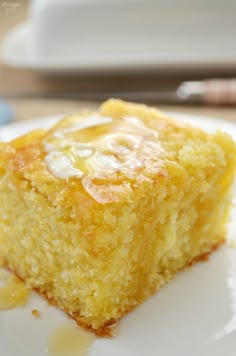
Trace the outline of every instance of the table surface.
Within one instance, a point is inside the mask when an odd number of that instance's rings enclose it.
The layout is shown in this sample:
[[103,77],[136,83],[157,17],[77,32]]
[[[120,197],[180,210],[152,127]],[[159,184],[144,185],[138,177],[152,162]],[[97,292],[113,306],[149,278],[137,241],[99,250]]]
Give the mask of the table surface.
[[[15,111],[15,118],[17,121],[31,119],[31,118],[61,114],[61,113],[77,111],[83,108],[96,108],[99,103],[92,101],[87,101],[55,99],[43,98],[45,93],[50,94],[61,92],[93,92],[117,90],[121,91],[138,89],[145,90],[151,90],[159,88],[170,89],[175,88],[182,80],[201,78],[201,76],[190,73],[185,73],[170,75],[162,74],[156,75],[152,73],[144,75],[120,75],[88,77],[58,78],[52,78],[44,76],[25,70],[19,70],[5,66],[0,60],[0,95],[6,98]],[[236,122],[236,107],[213,107],[191,106],[176,106],[166,105],[158,107],[168,111],[174,111],[220,118]],[[7,13],[5,6],[8,2],[0,1],[0,42],[7,31],[17,24],[25,20],[27,16],[28,0],[15,0],[19,5]],[[207,72],[203,75],[207,78]],[[30,98],[29,93],[34,97]]]

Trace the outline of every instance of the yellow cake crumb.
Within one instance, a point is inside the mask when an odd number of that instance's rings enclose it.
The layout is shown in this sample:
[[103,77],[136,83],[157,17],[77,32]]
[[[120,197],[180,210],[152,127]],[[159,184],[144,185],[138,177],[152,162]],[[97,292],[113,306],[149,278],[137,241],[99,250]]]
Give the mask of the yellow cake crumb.
[[41,316],[41,312],[40,314],[39,310],[35,309],[33,309],[31,313],[32,313],[32,314],[35,318],[39,318]]

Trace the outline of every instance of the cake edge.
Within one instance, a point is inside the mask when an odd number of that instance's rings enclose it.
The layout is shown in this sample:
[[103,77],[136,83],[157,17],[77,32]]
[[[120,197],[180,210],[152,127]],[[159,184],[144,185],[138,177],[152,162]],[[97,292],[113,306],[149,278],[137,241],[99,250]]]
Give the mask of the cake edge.
[[[112,329],[124,316],[128,314],[133,310],[142,305],[145,300],[138,304],[134,306],[132,306],[124,312],[120,318],[116,319],[112,319],[106,322],[103,326],[98,329],[95,329],[87,324],[83,321],[84,317],[83,317],[77,312],[72,314],[65,308],[59,305],[53,297],[49,297],[45,291],[41,291],[37,288],[29,288],[28,287],[29,291],[34,291],[42,297],[47,300],[48,304],[56,307],[63,312],[79,326],[93,333],[98,337],[105,337],[110,338],[114,336],[112,330]],[[210,255],[228,240],[224,237],[214,245],[212,247],[208,252],[201,253],[200,255],[196,256],[189,262],[184,266],[172,273],[171,276],[161,288],[153,290],[149,297],[154,295],[172,280],[179,272],[184,271],[190,268],[194,265],[199,262],[208,262]],[[15,271],[8,266],[6,261],[3,257],[2,267],[7,269],[25,283],[26,283],[25,279],[20,276],[17,271]]]

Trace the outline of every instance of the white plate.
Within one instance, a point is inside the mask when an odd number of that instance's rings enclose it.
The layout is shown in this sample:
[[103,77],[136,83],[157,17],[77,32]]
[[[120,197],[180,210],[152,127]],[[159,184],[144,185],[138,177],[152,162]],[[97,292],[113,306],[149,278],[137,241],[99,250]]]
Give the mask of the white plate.
[[[96,339],[91,348],[89,356],[179,356],[235,356],[236,344],[236,249],[228,246],[224,246],[211,256],[209,262],[199,263],[189,270],[178,274],[175,279],[158,293],[124,318],[120,323],[120,329],[117,337],[112,339]],[[71,323],[65,314],[55,308],[50,306],[40,297],[33,292],[29,303],[24,307],[9,311],[0,312],[0,356],[41,356],[46,355],[47,341],[50,334],[59,326]],[[0,129],[0,140],[6,140],[23,133],[33,128],[48,127],[59,118],[53,117],[13,124]],[[172,115],[202,127],[209,131],[215,131],[218,127],[229,133],[236,139],[236,125],[216,119],[176,114]],[[236,210],[234,209],[228,235],[235,238],[236,234]],[[37,320],[31,316],[31,309],[39,309],[43,317]]]

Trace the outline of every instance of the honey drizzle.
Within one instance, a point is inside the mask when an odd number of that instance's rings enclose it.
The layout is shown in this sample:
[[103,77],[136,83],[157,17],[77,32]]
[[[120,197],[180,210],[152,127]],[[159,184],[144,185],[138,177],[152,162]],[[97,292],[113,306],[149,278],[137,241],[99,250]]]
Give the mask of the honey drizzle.
[[71,325],[62,326],[56,329],[49,338],[47,351],[50,356],[87,356],[95,336],[91,333],[75,325],[71,324]]
[[5,280],[7,276],[5,271],[1,269],[0,270],[0,280]]
[[148,160],[152,161],[156,159],[158,153],[162,152],[162,148],[156,131],[144,123],[141,119],[134,117],[122,117],[115,120],[111,118],[97,115],[93,115],[73,122],[67,122],[67,126],[59,127],[43,140],[43,144],[46,155],[45,161],[51,173],[58,178],[65,179],[72,177],[81,178],[86,175],[91,175],[95,173],[101,175],[117,172],[122,172],[127,174],[141,168],[146,165]]
[[3,270],[0,270],[0,279],[4,281],[4,285],[0,287],[0,310],[6,310],[13,309],[17,307],[25,305],[28,299],[28,297],[29,293],[24,283],[18,278],[15,275],[11,274],[7,275]]

